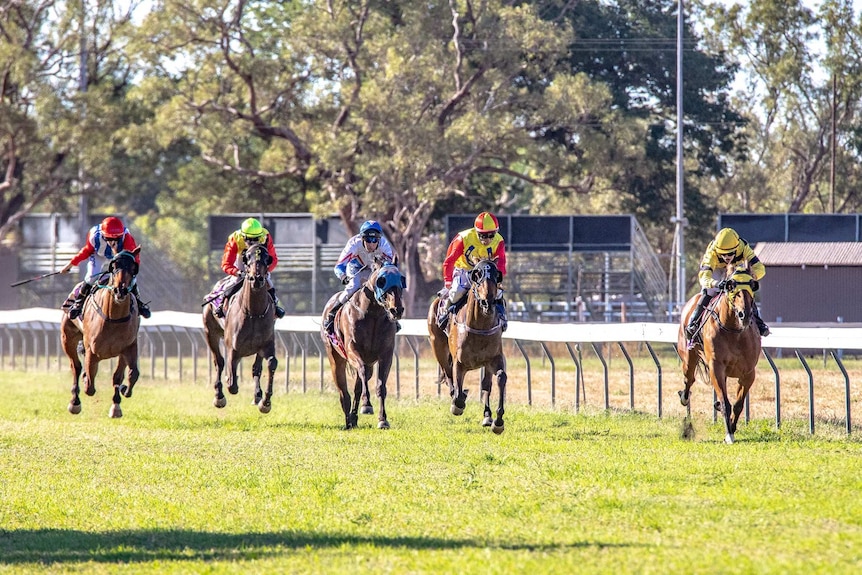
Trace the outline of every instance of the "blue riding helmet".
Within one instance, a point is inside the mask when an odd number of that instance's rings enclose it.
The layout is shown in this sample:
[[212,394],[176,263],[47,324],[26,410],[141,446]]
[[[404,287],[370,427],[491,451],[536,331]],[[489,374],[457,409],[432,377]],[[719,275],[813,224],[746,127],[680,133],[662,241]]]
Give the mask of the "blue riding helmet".
[[383,233],[382,229],[380,225],[377,221],[373,220],[369,220],[364,222],[360,228],[359,233],[364,236],[367,235],[374,235],[381,236]]

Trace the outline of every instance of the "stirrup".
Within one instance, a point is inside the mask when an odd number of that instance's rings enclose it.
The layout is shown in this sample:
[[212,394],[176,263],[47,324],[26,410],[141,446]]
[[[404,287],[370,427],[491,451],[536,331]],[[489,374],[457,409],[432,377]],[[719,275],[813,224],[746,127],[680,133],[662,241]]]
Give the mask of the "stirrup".
[[217,306],[213,311],[214,316],[218,318],[223,319],[225,316],[224,310],[221,306]]
[[68,313],[70,319],[75,319],[79,318],[82,314],[82,305],[73,304],[69,309]]
[[285,310],[281,307],[280,306],[276,306],[275,310],[275,314],[277,318],[283,318],[285,314]]

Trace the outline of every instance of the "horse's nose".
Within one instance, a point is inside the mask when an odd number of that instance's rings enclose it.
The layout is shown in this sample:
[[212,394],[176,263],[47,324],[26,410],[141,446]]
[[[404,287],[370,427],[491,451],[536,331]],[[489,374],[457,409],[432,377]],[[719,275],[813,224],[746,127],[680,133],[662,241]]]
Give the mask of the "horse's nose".
[[400,319],[403,316],[404,308],[403,306],[397,306],[395,309],[395,314],[396,318]]

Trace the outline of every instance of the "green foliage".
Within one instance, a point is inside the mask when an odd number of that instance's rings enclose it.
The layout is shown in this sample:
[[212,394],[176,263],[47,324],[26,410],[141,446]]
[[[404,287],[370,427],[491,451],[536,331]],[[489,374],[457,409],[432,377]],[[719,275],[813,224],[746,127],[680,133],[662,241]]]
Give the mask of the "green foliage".
[[722,443],[723,432],[708,422],[696,421],[695,441],[681,441],[677,434],[678,422],[641,415],[578,415],[514,405],[507,410],[507,432],[497,437],[479,426],[475,402],[461,419],[449,415],[447,401],[388,401],[393,430],[377,431],[374,416],[361,416],[359,429],[343,432],[337,397],[331,394],[275,394],[272,413],[263,416],[247,401],[252,391],[243,384],[238,399],[219,411],[211,406],[211,389],[177,382],[140,381],[133,398],[123,400],[124,418],[109,420],[110,394],[103,383],[94,397],[84,397],[82,415],[67,414],[68,376],[4,373],[5,402],[0,403],[0,522],[0,570],[11,573],[132,572],[165,573],[332,573],[358,569],[362,571],[487,573],[508,572],[553,573],[664,572],[710,573],[855,572],[860,566],[862,507],[858,501],[860,444],[857,439],[810,437],[802,430],[771,431],[768,422],[743,425],[733,446]]

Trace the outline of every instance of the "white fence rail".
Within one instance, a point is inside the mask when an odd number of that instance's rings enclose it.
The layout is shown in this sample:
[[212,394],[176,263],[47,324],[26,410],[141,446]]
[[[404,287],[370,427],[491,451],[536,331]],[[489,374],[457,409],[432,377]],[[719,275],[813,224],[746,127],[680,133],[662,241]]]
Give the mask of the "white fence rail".
[[[550,400],[555,403],[556,376],[555,361],[548,344],[563,345],[570,360],[575,364],[577,381],[574,406],[579,407],[583,377],[580,345],[589,344],[603,365],[605,383],[604,404],[608,408],[608,368],[597,344],[610,344],[618,346],[628,363],[632,383],[630,398],[634,409],[634,370],[626,344],[640,344],[646,347],[655,365],[657,384],[657,416],[662,417],[662,364],[653,348],[654,344],[675,344],[678,325],[666,323],[569,324],[531,323],[512,321],[503,336],[516,346],[526,363],[527,402],[531,403],[533,386],[530,363],[539,360],[550,365]],[[809,411],[809,430],[814,432],[814,380],[802,350],[820,350],[833,359],[845,382],[845,426],[848,434],[851,430],[851,382],[841,359],[845,353],[862,354],[862,327],[772,327],[772,335],[763,340],[764,355],[775,375],[775,425],[781,424],[781,390],[779,373],[771,355],[786,352],[795,354],[808,375]],[[56,309],[32,308],[0,312],[0,369],[36,369],[65,368],[67,361],[59,345],[59,328],[62,312]],[[162,311],[141,322],[142,373],[146,371],[146,361],[149,360],[150,376],[155,379],[157,360],[162,359],[164,379],[169,377],[169,362],[181,375],[191,362],[194,382],[198,380],[197,369],[199,357],[207,355],[200,314]],[[319,387],[324,388],[323,354],[319,339],[319,318],[315,316],[286,316],[276,322],[276,332],[284,357],[284,384],[287,392],[290,379],[291,357],[299,360],[301,373],[298,379],[304,393],[312,381],[305,362],[309,356],[319,356]],[[413,356],[415,395],[420,396],[419,356],[422,346],[428,349],[425,319],[402,320],[402,329],[397,336]],[[393,371],[397,395],[401,396],[401,379],[408,379],[397,352]],[[526,344],[540,347],[539,357]],[[211,371],[211,362],[205,361]]]

